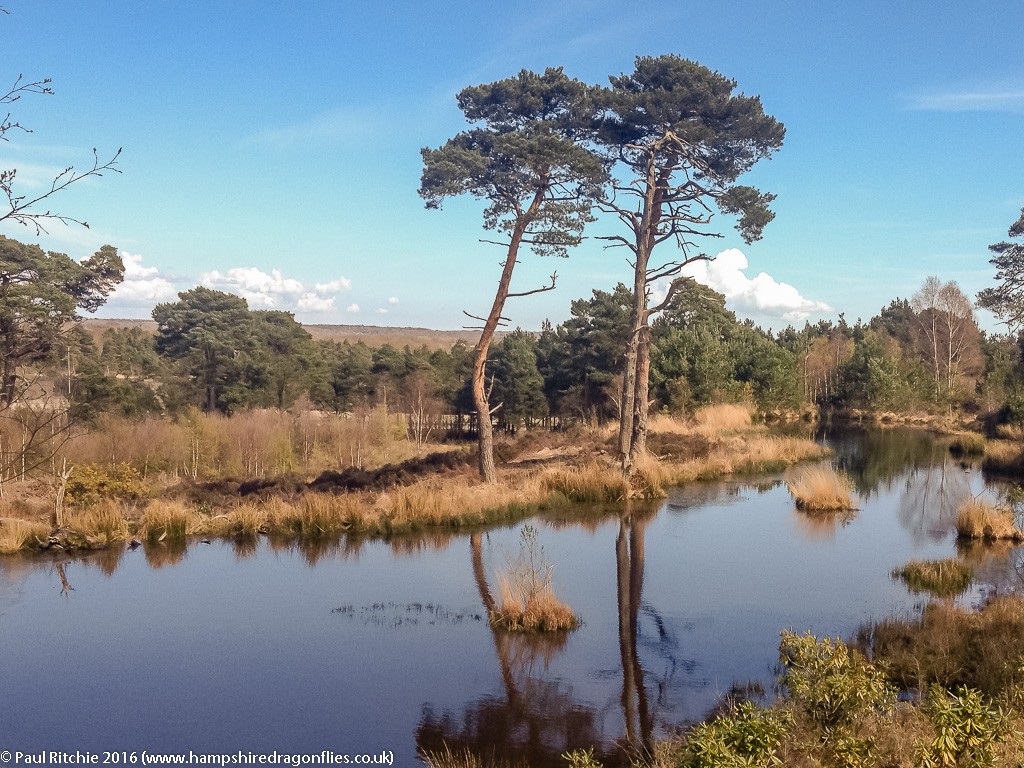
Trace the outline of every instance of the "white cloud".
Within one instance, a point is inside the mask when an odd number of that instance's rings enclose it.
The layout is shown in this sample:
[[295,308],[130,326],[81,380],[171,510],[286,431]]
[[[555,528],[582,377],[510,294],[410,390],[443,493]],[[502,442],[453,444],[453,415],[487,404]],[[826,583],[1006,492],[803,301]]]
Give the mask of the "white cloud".
[[338,279],[324,283],[317,283],[314,289],[319,293],[335,293],[350,290],[352,286],[351,280],[340,275]]
[[277,308],[283,303],[292,305],[307,291],[302,283],[297,280],[284,277],[280,270],[273,268],[269,274],[256,267],[238,267],[229,269],[225,274],[215,270],[201,275],[200,282],[208,287],[233,293],[243,297],[254,307]]
[[316,293],[308,292],[298,299],[297,308],[302,311],[319,313],[329,311],[334,309],[335,296],[325,297]]
[[336,294],[352,289],[352,281],[342,276],[324,283],[316,283],[311,290],[303,282],[286,276],[278,269],[273,269],[268,273],[256,267],[234,267],[225,272],[213,271],[201,275],[200,282],[205,286],[233,293],[246,299],[254,309],[268,308],[294,310],[310,313],[325,313],[335,309]]
[[388,314],[388,309],[382,307],[377,309],[374,311],[378,314]]
[[392,296],[387,299],[387,303],[392,305],[396,305],[399,303],[399,299],[396,297]]
[[143,256],[122,251],[121,256],[125,267],[124,280],[114,291],[108,300],[108,304],[136,305],[143,304],[151,305],[159,302],[175,299],[177,292],[173,284],[168,280],[160,276],[158,267],[142,267]]
[[954,112],[981,111],[1014,112],[1024,112],[1024,83],[1000,83],[976,85],[942,90],[936,89],[907,95],[907,107],[912,110]]
[[799,322],[813,315],[833,311],[829,304],[803,297],[793,285],[777,281],[763,271],[751,279],[743,272],[750,266],[746,257],[739,249],[726,249],[710,261],[696,262],[686,267],[684,274],[691,276],[697,281],[725,295],[728,306],[741,314],[755,314],[791,322]]
[[306,145],[311,143],[322,144],[335,144],[369,138],[378,134],[381,127],[389,122],[380,109],[376,108],[349,108],[329,110],[291,124],[265,128],[244,139],[244,143],[249,144],[280,146]]
[[360,310],[359,306],[354,303],[346,307],[345,311],[349,313],[358,313]]

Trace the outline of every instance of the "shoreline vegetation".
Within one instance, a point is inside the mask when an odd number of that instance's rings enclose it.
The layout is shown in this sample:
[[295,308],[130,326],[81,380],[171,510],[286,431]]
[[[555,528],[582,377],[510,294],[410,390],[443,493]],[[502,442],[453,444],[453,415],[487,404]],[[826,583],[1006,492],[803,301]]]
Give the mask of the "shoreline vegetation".
[[[80,455],[96,455],[99,444],[119,450],[126,460],[105,464],[81,463],[68,479],[63,526],[53,528],[52,496],[44,501],[6,498],[0,504],[0,553],[51,549],[96,549],[131,540],[153,544],[195,537],[254,537],[261,534],[290,537],[337,538],[345,534],[378,537],[436,529],[452,530],[520,519],[577,504],[661,498],[670,486],[731,475],[780,471],[793,464],[823,457],[826,451],[810,439],[772,434],[766,427],[752,423],[750,408],[726,404],[703,409],[686,421],[660,416],[652,419],[651,453],[638,463],[628,483],[614,462],[610,428],[579,428],[570,433],[527,432],[499,447],[508,457],[499,468],[497,484],[484,484],[476,478],[464,448],[430,455],[417,462],[383,466],[375,473],[359,466],[321,473],[313,479],[265,478],[242,481],[200,480],[199,459],[184,463],[185,476],[152,470],[161,464],[150,439],[139,435],[134,456],[114,428],[89,435],[76,447]],[[193,414],[192,434],[205,432],[205,439],[226,420]],[[378,455],[403,455],[394,444],[387,452],[376,446]],[[137,454],[143,445],[148,452],[143,460]],[[248,425],[255,436],[258,424]]]

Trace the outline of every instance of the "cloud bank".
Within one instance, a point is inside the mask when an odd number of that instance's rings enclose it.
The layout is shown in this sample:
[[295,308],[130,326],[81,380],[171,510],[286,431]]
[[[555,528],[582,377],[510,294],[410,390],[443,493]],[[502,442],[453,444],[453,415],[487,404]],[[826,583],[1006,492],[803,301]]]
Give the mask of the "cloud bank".
[[804,321],[812,315],[832,312],[832,307],[825,303],[803,297],[795,287],[786,283],[777,281],[767,273],[761,272],[751,279],[744,272],[750,266],[747,258],[740,250],[733,248],[721,252],[712,261],[696,262],[686,267],[683,274],[693,277],[696,281],[725,295],[728,307],[742,315],[756,315],[771,319],[777,319],[792,323]]
[[311,289],[297,279],[285,277],[279,269],[273,269],[268,273],[256,267],[236,267],[223,272],[217,270],[201,274],[200,283],[206,287],[236,294],[246,299],[252,309],[296,309],[310,313],[325,313],[334,309],[337,294],[351,289],[352,281],[342,276],[324,283],[316,283]]
[[123,282],[117,286],[108,299],[108,305],[130,307],[150,307],[156,303],[176,299],[177,291],[171,282],[160,275],[157,267],[146,267],[142,266],[143,256],[122,251],[121,255],[125,270]]

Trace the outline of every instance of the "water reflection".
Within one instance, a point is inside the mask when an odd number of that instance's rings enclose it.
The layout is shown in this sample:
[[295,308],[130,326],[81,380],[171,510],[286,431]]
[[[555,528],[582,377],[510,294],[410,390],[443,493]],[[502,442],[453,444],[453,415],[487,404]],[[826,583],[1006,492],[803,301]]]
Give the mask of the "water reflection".
[[[1021,548],[955,545],[955,510],[961,499],[987,491],[979,471],[965,469],[920,433],[893,430],[829,439],[839,464],[856,482],[861,510],[853,517],[798,514],[779,477],[690,484],[658,506],[571,511],[538,522],[542,543],[556,564],[557,591],[587,622],[573,635],[523,635],[494,630],[482,618],[499,597],[491,565],[502,548],[517,543],[518,526],[381,539],[263,536],[223,541],[145,544],[139,552],[117,547],[81,558],[0,558],[0,684],[20,706],[0,712],[0,730],[31,744],[50,744],[47,717],[75,724],[85,711],[93,718],[66,737],[101,749],[125,745],[126,732],[159,742],[162,724],[175,721],[190,735],[186,748],[213,750],[342,742],[365,744],[382,733],[400,764],[414,764],[416,749],[468,748],[480,755],[563,768],[562,752],[591,745],[605,766],[623,765],[657,739],[712,712],[722,698],[771,690],[780,628],[849,637],[866,619],[911,614],[920,603],[889,572],[910,560],[959,556],[971,563],[986,590],[1004,592],[1024,587]],[[33,674],[54,652],[37,641],[45,633],[66,662],[60,697],[41,690]],[[128,681],[116,672],[127,665],[139,672]],[[94,694],[97,679],[106,686],[103,697]]]
[[[568,647],[569,633],[533,634],[510,632],[491,626],[490,633],[502,681],[503,697],[485,696],[469,701],[459,714],[436,711],[428,703],[415,733],[418,750],[431,752],[468,750],[477,755],[498,755],[510,762],[523,761],[531,766],[564,765],[563,754],[569,750],[605,745],[596,755],[606,765],[628,765],[627,756],[649,755],[655,737],[655,707],[664,702],[665,680],[652,684],[643,667],[639,650],[641,612],[649,616],[657,631],[645,639],[645,646],[666,662],[667,676],[675,669],[674,642],[656,608],[643,602],[645,530],[658,513],[655,507],[638,505],[636,509],[628,508],[618,516],[618,531],[614,545],[619,656],[622,681],[619,702],[622,720],[621,737],[609,738],[604,725],[605,712],[575,696],[572,685],[556,679],[547,679],[552,661]],[[487,613],[497,606],[485,566],[482,532],[470,535],[471,568],[482,605]]]

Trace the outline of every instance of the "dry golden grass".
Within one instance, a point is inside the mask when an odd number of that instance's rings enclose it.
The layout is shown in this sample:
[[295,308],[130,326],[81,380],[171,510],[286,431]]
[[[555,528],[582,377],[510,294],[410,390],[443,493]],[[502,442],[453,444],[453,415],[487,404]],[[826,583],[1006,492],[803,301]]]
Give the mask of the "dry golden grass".
[[493,612],[490,618],[492,624],[507,630],[531,632],[560,632],[572,630],[578,626],[578,620],[571,608],[555,596],[550,585],[546,585],[528,594],[524,592],[507,578],[502,578],[500,582],[501,602]]
[[690,435],[696,434],[712,437],[720,436],[731,432],[748,431],[752,428],[752,408],[745,404],[719,404],[701,407],[689,419],[682,419],[662,414],[651,415],[648,427],[651,433]]
[[505,759],[499,758],[493,754],[486,757],[473,752],[468,747],[452,753],[450,746],[445,744],[444,749],[439,751],[426,750],[420,751],[420,758],[428,768],[525,768],[525,763],[520,762],[512,763]]
[[1013,513],[1009,510],[1000,508],[978,499],[970,498],[959,507],[956,527],[959,536],[971,539],[1024,541],[1024,534],[1015,524]]
[[[214,512],[202,512],[186,502],[155,499],[140,511],[129,503],[116,508],[111,500],[73,518],[81,532],[104,543],[137,536],[149,542],[178,540],[193,534],[249,538],[264,532],[286,540],[337,537],[343,534],[384,535],[416,530],[444,530],[508,520],[575,503],[617,502],[630,497],[660,498],[669,486],[736,473],[775,472],[795,462],[823,456],[824,450],[807,439],[769,436],[763,427],[751,427],[749,409],[737,406],[714,406],[685,422],[658,416],[652,426],[678,436],[681,449],[667,454],[693,457],[686,460],[641,456],[628,483],[612,461],[598,454],[575,465],[535,463],[501,468],[498,484],[484,485],[468,474],[446,473],[382,491],[364,491],[335,494],[305,493],[287,501],[276,496],[262,501],[232,503]],[[412,444],[398,439],[394,420],[380,410],[347,419],[306,414],[253,413],[234,420],[192,412],[177,423],[155,420],[144,422],[158,438],[146,445],[135,429],[119,422],[108,425],[106,437],[96,435],[89,446],[113,461],[145,461],[151,473],[170,462],[178,474],[205,476],[241,464],[247,472],[319,461],[345,466],[355,431],[373,432],[361,453],[390,451],[392,459]],[[586,457],[586,446],[603,447],[608,437],[593,430],[573,436],[567,445]],[[527,442],[544,444],[552,438],[541,433],[527,436]],[[166,441],[164,458],[155,457],[152,443]],[[283,449],[285,427],[291,428],[291,449]],[[4,514],[26,518],[8,502]],[[331,431],[343,430],[349,436],[343,439]],[[276,459],[271,448],[275,443],[281,449]],[[699,431],[719,434],[713,441]],[[34,539],[22,537],[23,546],[30,546]]]
[[138,522],[138,533],[148,542],[159,542],[167,540],[184,540],[188,534],[203,533],[203,522],[195,509],[182,502],[153,500],[145,508]]
[[41,523],[11,518],[1,518],[0,523],[0,554],[12,554],[30,548],[39,541],[45,542],[49,533],[49,527]]
[[1019,442],[1004,440],[990,441],[985,445],[983,463],[983,468],[989,471],[1010,475],[1024,475],[1024,445]]
[[544,486],[550,491],[562,494],[571,501],[582,503],[598,503],[620,501],[630,496],[630,487],[618,468],[596,462],[591,462],[582,466],[556,469],[544,474]]
[[125,540],[130,537],[130,527],[122,509],[118,503],[111,499],[105,499],[82,511],[70,513],[67,517],[67,527],[92,539],[97,546]]
[[848,478],[842,476],[829,466],[803,467],[787,474],[786,483],[794,499],[798,509],[811,512],[847,510],[853,508],[852,493],[852,485]]

